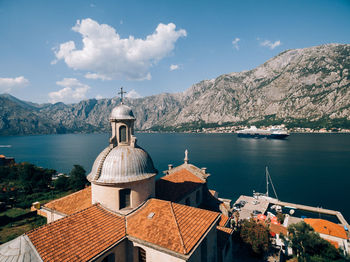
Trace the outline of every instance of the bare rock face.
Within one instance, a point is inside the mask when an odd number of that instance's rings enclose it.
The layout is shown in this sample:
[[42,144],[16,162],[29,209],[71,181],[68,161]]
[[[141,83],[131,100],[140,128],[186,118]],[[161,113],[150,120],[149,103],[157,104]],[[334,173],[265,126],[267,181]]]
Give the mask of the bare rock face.
[[[201,81],[182,93],[172,94],[161,94],[138,99],[127,99],[125,103],[132,107],[136,118],[136,128],[145,130],[156,127],[166,128],[195,122],[220,124],[226,122],[252,122],[262,120],[269,117],[285,122],[296,120],[312,121],[324,118],[333,119],[345,119],[350,120],[350,44],[329,44],[309,48],[290,50],[281,53],[253,70],[221,75],[215,79]],[[0,100],[0,106],[6,110],[0,110],[0,134],[62,133],[69,132],[86,132],[109,131],[108,116],[112,109],[120,101],[116,99],[92,99],[69,105],[63,103],[39,105],[22,101],[8,95],[1,95]]]

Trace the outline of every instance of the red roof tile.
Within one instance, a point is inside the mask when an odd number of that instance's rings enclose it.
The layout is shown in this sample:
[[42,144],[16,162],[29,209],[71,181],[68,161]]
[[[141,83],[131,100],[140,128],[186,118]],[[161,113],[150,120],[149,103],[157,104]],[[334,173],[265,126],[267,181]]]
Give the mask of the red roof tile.
[[125,236],[125,219],[104,209],[98,205],[94,205],[82,211],[55,221],[26,233],[29,238],[44,261],[88,261],[120,240]]
[[228,216],[222,214],[219,221],[218,225],[223,227],[226,226],[227,222],[228,222],[229,218]]
[[186,169],[181,169],[181,170],[165,176],[161,178],[156,181],[156,198],[176,202],[180,200],[187,195],[205,183],[205,181],[201,179]]
[[219,213],[200,209],[156,199],[151,199],[146,204],[133,214],[127,217],[127,234],[131,236],[160,246],[182,254],[188,254],[215,221],[219,215]]
[[91,186],[66,196],[52,201],[43,206],[64,214],[69,215],[73,214],[84,209],[90,207],[88,206],[92,206],[91,193]]
[[270,232],[272,232],[276,234],[281,234],[281,233],[286,236],[287,236],[288,232],[287,228],[279,224],[275,224],[271,223],[269,228],[270,230]]
[[315,219],[308,218],[304,219],[304,222],[310,225],[316,232],[341,238],[346,239],[347,239],[347,235],[345,230],[343,226],[334,223],[323,219]]

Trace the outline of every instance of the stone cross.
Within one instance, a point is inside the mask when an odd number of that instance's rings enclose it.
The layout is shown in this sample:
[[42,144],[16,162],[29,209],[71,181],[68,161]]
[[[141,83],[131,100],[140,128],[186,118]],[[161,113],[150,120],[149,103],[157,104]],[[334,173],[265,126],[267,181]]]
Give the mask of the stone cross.
[[188,151],[186,148],[185,153],[184,163],[187,164],[188,164],[189,160],[188,157]]
[[127,93],[124,91],[123,92],[123,87],[121,87],[121,91],[117,93],[121,95],[121,104],[123,104],[123,95]]

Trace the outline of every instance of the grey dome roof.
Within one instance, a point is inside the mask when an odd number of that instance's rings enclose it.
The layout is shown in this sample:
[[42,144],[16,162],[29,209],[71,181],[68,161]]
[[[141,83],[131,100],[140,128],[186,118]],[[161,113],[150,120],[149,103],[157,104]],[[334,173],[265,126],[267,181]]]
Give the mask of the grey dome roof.
[[108,147],[103,150],[96,159],[93,165],[91,172],[87,177],[89,181],[104,184],[113,184],[131,182],[146,179],[157,174],[158,172],[154,167],[152,160],[146,151],[139,147],[125,146],[118,146],[113,148]]
[[117,106],[112,110],[110,117],[110,120],[125,120],[130,119],[135,120],[135,118],[134,116],[131,108],[123,104],[121,104]]

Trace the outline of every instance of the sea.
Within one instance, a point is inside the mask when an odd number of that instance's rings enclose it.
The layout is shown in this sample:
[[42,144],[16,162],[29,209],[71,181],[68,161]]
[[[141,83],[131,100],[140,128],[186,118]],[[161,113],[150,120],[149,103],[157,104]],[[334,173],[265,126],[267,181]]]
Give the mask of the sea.
[[[284,140],[240,138],[235,134],[150,133],[136,133],[137,143],[149,153],[155,165],[159,172],[158,177],[162,176],[170,163],[175,166],[183,164],[184,152],[187,148],[190,163],[200,167],[206,167],[210,176],[208,180],[209,188],[217,191],[220,197],[235,200],[241,195],[252,195],[253,191],[266,193],[265,170],[267,166],[279,199],[283,201],[326,208],[340,211],[350,223],[350,134],[304,134],[294,133]],[[109,133],[101,134],[73,134],[22,136],[0,136],[0,154],[16,158],[16,162],[26,161],[42,167],[55,169],[59,172],[69,173],[74,164],[82,165],[88,174],[96,157],[108,145]]]

